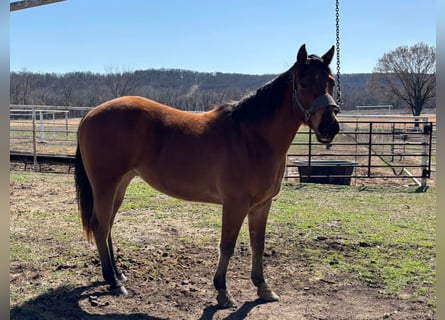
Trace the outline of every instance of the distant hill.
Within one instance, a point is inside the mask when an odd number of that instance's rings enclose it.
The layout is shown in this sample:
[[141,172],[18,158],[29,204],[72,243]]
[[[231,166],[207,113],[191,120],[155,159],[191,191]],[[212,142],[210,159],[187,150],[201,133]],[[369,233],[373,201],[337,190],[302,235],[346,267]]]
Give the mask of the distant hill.
[[372,74],[361,73],[359,74],[343,74],[340,76],[341,84],[345,86],[345,88],[349,88],[362,89],[366,88],[368,80],[371,75]]
[[[106,74],[99,74],[88,72],[74,72],[63,74],[19,72],[10,72],[10,98],[11,104],[29,104],[92,107],[112,98],[124,95],[141,95],[184,110],[195,110],[202,111],[207,110],[218,104],[232,100],[237,100],[252,91],[260,87],[275,77],[275,74],[257,75],[251,75],[219,72],[207,73],[176,69],[151,69],[128,72],[110,72]],[[381,101],[373,95],[368,93],[367,85],[370,74],[343,74],[341,78],[342,95],[345,109],[352,108],[357,105],[388,103],[388,101]]]

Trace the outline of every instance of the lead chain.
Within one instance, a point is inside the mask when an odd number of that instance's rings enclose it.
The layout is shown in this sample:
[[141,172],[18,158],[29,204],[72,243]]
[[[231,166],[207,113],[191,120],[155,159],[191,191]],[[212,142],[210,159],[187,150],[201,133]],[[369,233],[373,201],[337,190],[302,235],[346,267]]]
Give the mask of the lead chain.
[[337,94],[336,101],[339,106],[342,106],[343,103],[341,94],[340,73],[340,32],[339,5],[339,0],[336,0],[336,53],[337,71],[336,80]]

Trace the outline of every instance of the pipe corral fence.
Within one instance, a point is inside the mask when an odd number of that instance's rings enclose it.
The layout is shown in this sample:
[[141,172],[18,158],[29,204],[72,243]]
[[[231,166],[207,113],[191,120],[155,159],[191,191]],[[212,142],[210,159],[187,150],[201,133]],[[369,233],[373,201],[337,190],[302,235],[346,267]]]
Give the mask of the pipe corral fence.
[[[392,115],[357,115],[340,115],[340,132],[331,144],[325,145],[317,142],[314,133],[307,127],[301,127],[288,151],[286,168],[284,179],[305,182],[341,184],[349,184],[353,181],[366,181],[366,179],[383,179],[387,181],[394,179],[403,179],[412,181],[424,189],[436,170],[436,122],[425,116],[420,117]],[[53,156],[74,158],[76,145],[77,129],[80,119],[92,108],[27,105],[10,105],[10,155],[31,155],[33,159],[31,166],[38,168],[38,157]]]

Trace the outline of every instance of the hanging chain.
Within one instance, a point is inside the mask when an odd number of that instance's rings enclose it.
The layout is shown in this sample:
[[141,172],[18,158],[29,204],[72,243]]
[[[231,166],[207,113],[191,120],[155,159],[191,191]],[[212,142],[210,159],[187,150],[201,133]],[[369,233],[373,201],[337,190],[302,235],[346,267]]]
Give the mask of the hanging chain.
[[336,101],[339,106],[342,106],[343,103],[341,95],[340,73],[340,29],[339,8],[339,0],[336,0],[336,11],[335,9],[336,17],[336,59],[337,65],[336,86]]

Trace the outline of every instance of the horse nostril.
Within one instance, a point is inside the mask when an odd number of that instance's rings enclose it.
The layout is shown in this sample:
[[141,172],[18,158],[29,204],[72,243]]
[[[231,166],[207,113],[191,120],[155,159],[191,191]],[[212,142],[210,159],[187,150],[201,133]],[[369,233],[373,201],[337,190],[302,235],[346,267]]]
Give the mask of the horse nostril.
[[323,115],[319,124],[318,131],[319,131],[319,135],[322,140],[331,140],[337,135],[340,130],[340,128],[339,124],[337,120],[330,111],[326,110]]
[[339,113],[340,113],[341,110],[339,106],[335,105],[333,105],[332,104],[331,109],[335,116],[336,115]]

